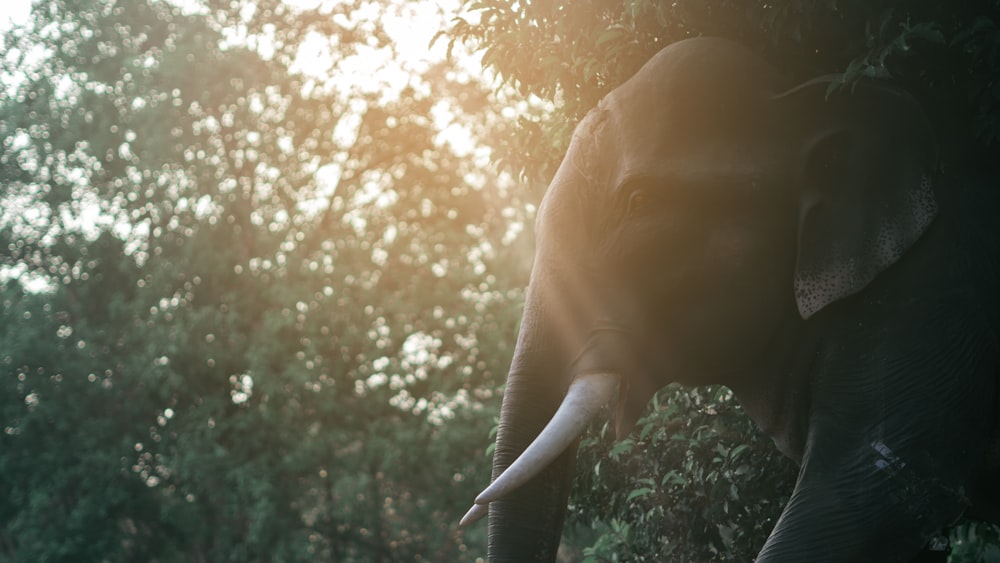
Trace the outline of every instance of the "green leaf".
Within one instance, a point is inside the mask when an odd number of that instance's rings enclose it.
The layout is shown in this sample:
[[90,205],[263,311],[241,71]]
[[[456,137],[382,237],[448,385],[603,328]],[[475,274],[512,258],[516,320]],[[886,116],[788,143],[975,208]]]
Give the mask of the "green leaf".
[[662,477],[661,482],[661,486],[675,485],[682,486],[686,485],[687,481],[682,475],[675,470],[670,470]]
[[611,26],[599,35],[594,45],[599,47],[607,42],[615,40],[625,35],[625,30],[620,26]]
[[750,449],[750,446],[747,444],[741,444],[736,446],[730,451],[729,456],[730,459],[733,460],[739,457],[741,454]]
[[619,457],[622,454],[631,450],[635,442],[628,438],[621,441],[614,445],[609,453],[610,457],[615,458]]
[[944,35],[939,25],[935,22],[925,22],[911,26],[904,27],[905,35],[910,39],[918,39],[932,44],[943,45],[947,42]]
[[651,488],[647,487],[641,487],[643,488],[636,489],[632,491],[627,495],[626,502],[631,501],[636,498],[648,495],[655,491]]

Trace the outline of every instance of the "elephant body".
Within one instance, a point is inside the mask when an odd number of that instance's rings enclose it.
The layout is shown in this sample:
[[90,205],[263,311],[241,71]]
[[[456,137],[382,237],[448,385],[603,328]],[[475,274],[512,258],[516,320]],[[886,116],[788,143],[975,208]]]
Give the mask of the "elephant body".
[[930,539],[965,513],[996,522],[1000,516],[998,414],[1000,287],[1000,192],[960,147],[940,146],[919,104],[893,85],[869,80],[831,93],[832,76],[794,85],[765,61],[730,41],[700,37],[669,45],[583,119],[540,207],[536,227],[536,258],[503,403],[494,459],[494,480],[462,521],[466,524],[490,512],[490,561],[553,561],[562,526],[578,435],[601,405],[614,399],[618,436],[627,435],[655,390],[670,382],[729,385],[749,415],[800,468],[795,489],[757,561],[911,561]]
[[[1000,232],[992,214],[1000,201],[995,188],[943,185],[939,187],[941,210],[935,222],[901,260],[881,274],[864,291],[830,307],[813,318],[803,336],[809,352],[801,374],[790,374],[790,379],[804,385],[800,392],[783,398],[781,408],[795,413],[775,435],[785,439],[784,451],[801,464],[796,487],[758,561],[908,561],[929,539],[966,513],[998,523],[1000,498],[997,494],[998,472],[998,335],[1000,272]],[[763,410],[774,406],[769,397],[757,397],[753,389],[737,395],[753,416],[756,403]]]

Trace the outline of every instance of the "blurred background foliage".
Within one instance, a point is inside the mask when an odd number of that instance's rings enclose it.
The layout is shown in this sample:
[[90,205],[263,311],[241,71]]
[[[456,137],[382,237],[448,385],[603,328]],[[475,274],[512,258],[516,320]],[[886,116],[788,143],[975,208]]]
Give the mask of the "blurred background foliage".
[[[3,32],[0,176],[0,561],[450,561],[485,552],[483,531],[459,534],[455,523],[490,471],[483,449],[497,406],[530,260],[530,240],[515,235],[531,210],[488,166],[488,138],[502,131],[493,95],[467,70],[442,60],[412,67],[394,87],[346,72],[399,59],[381,21],[410,17],[406,3],[197,2],[58,0],[36,3],[28,21]],[[303,48],[330,53],[321,74],[300,69]],[[442,135],[466,133],[464,145]]]
[[[914,89],[949,135],[973,134],[984,149],[997,146],[998,1],[960,3],[844,0],[620,2],[475,1],[459,6],[412,1],[148,0],[48,0],[35,3],[26,22],[3,28],[0,48],[0,561],[472,561],[485,554],[485,525],[459,531],[454,524],[490,474],[484,450],[496,414],[531,262],[533,212],[578,118],[662,46],[687,36],[705,34],[733,37],[762,52],[795,78],[830,72],[893,77]],[[728,390],[666,388],[630,438],[616,445],[600,424],[584,439],[565,552],[568,559],[595,561],[748,561],[766,537],[794,480],[794,469],[743,416]],[[993,527],[969,525],[955,530],[953,561],[997,560]],[[417,51],[439,30],[435,48],[453,55],[414,61],[391,22],[428,32]]]

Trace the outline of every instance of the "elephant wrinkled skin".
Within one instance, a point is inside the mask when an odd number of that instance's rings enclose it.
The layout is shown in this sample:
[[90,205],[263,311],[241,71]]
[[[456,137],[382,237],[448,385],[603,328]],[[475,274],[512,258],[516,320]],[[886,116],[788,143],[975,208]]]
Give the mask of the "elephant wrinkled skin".
[[[997,326],[1000,310],[996,190],[961,166],[943,167],[932,126],[915,100],[893,85],[867,80],[828,92],[833,76],[794,85],[750,51],[722,39],[696,38],[667,46],[583,119],[538,211],[536,258],[504,398],[494,457],[493,484],[477,499],[464,524],[489,512],[489,561],[553,561],[561,532],[578,435],[598,406],[617,395],[616,422],[619,439],[628,433],[653,393],[668,382],[729,385],[749,415],[801,469],[792,495],[757,561],[908,561],[919,555],[930,538],[965,513],[996,521]],[[567,395],[566,405],[542,433]]]

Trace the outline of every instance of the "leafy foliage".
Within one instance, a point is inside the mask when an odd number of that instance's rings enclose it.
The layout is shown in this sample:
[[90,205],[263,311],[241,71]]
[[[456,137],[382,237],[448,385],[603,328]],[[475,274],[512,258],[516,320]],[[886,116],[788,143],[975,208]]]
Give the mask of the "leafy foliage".
[[992,563],[1000,561],[1000,528],[979,521],[967,521],[952,529],[950,534],[951,554],[949,559],[950,563]]
[[731,392],[725,388],[686,389],[674,384],[660,391],[630,437],[615,443],[611,426],[606,423],[583,441],[573,502],[574,519],[588,527],[603,531],[584,549],[585,561],[744,561],[753,560],[777,519],[795,480],[795,464],[783,457],[736,406]]
[[[548,179],[563,154],[574,124],[609,91],[621,83],[663,46],[691,36],[706,35],[731,38],[763,54],[793,79],[802,80],[829,73],[844,73],[848,82],[862,75],[892,78],[908,86],[932,113],[939,126],[954,135],[973,130],[982,145],[993,146],[1000,134],[1000,107],[992,79],[1000,72],[998,53],[1000,6],[995,0],[975,0],[958,5],[933,1],[798,0],[772,1],[704,0],[611,2],[591,0],[569,4],[545,2],[510,2],[506,0],[471,0],[464,4],[467,15],[456,19],[449,34],[452,41],[468,42],[482,51],[484,63],[522,94],[553,102],[559,110],[522,122],[521,138],[509,146],[506,155],[512,167]],[[534,147],[531,153],[518,147]]]
[[[387,46],[388,35],[360,2],[303,10],[275,1],[205,3],[184,9],[159,1],[55,0],[36,4],[30,24],[5,31],[0,115],[0,439],[0,559],[19,561],[445,561],[484,551],[484,533],[456,531],[459,511],[487,476],[480,443],[495,415],[494,398],[505,369],[527,270],[510,227],[528,216],[522,201],[480,170],[488,153],[443,142],[434,115],[445,111],[476,140],[491,136],[488,91],[453,67],[433,64],[395,94],[329,82],[295,69],[302,46],[320,39],[333,53],[333,65]],[[485,114],[475,123],[464,109],[477,107]]]

